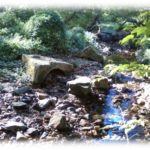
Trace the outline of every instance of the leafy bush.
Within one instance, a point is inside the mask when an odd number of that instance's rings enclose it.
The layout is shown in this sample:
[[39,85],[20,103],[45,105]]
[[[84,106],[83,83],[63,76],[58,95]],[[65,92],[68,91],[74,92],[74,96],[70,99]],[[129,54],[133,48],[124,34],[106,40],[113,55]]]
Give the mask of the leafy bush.
[[66,25],[69,29],[73,28],[74,27],[81,27],[85,29],[86,29],[89,23],[93,20],[95,13],[95,11],[93,10],[87,9],[83,9],[85,10],[63,10],[59,11],[61,14],[62,18],[63,18]]
[[84,48],[86,44],[85,33],[83,28],[79,27],[76,27],[72,28],[73,29],[67,31],[67,39],[68,43],[66,44],[68,44],[68,48],[74,50],[80,50]]
[[65,50],[65,44],[66,40],[65,29],[63,22],[60,16],[55,12],[52,12],[52,11],[48,13],[40,13],[33,16],[28,20],[25,24],[24,30],[28,38],[34,39],[38,39],[41,40],[41,44],[42,44],[52,49],[53,50],[58,51],[62,50],[61,51]]
[[145,50],[142,49],[138,51],[137,50],[136,55],[137,59],[140,63],[149,64],[150,64],[150,49],[143,49]]
[[8,35],[12,34],[11,35],[17,32],[21,32],[22,28],[21,30],[23,24],[15,15],[13,12],[7,11],[3,11],[5,12],[1,12],[0,15],[0,35]]
[[105,73],[111,75],[115,74],[119,72],[122,73],[126,73],[130,72],[134,75],[138,76],[139,77],[149,77],[150,75],[150,66],[148,65],[140,64],[136,62],[132,62],[129,64],[122,64],[118,65],[118,66],[113,64],[109,64],[104,67]]
[[47,49],[43,46],[42,46],[40,41],[31,39],[27,39],[18,34],[13,35],[15,36],[9,37],[1,37],[0,40],[0,51],[1,59],[7,60],[14,59],[18,58],[20,56],[24,53],[41,53],[45,51],[47,51]]
[[127,30],[131,32],[132,33],[126,36],[126,37],[122,39],[120,43],[123,45],[127,45],[130,41],[131,42],[135,43],[135,45],[145,47],[150,47],[150,20],[149,21],[150,15],[150,11],[144,11],[140,13],[137,17],[138,22],[135,24],[130,24],[125,27],[124,30]]

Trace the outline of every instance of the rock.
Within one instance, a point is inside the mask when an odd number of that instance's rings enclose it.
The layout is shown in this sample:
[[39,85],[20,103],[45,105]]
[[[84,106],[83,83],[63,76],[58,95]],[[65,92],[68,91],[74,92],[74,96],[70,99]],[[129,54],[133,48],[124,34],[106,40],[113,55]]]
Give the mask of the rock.
[[90,87],[91,79],[87,77],[80,77],[76,79],[71,81],[68,81],[67,84],[69,88],[69,91],[70,93],[80,97],[85,96],[89,96],[87,95],[91,94],[91,88]]
[[116,72],[117,65],[113,64],[109,64],[105,66],[104,69],[104,73],[111,77],[114,76],[114,75]]
[[103,120],[103,116],[99,114],[95,114],[91,116],[93,117],[92,118],[95,122],[97,120],[101,120],[102,121]]
[[8,121],[4,126],[4,128],[5,130],[15,132],[21,130],[23,131],[27,129],[27,127],[24,123],[20,122],[12,121]]
[[15,110],[23,110],[28,108],[28,105],[26,103],[22,102],[18,102],[20,101],[16,102],[13,102],[12,105]]
[[26,64],[27,70],[27,75],[28,73],[31,77],[31,81],[36,84],[41,84],[46,78],[51,71],[55,70],[59,70],[65,73],[67,73],[72,72],[73,68],[73,65],[69,63],[63,61],[59,59],[56,59],[42,56],[38,55],[23,55],[22,58],[23,62]]
[[137,99],[137,104],[141,106],[144,106],[145,105],[145,101],[141,98]]
[[19,141],[24,141],[28,139],[26,136],[19,131],[17,131],[16,140]]
[[30,129],[27,129],[26,133],[32,137],[34,137],[38,136],[39,132],[37,129],[33,128],[28,128]]
[[61,131],[63,130],[67,130],[70,129],[69,125],[66,119],[65,115],[61,114],[63,113],[56,112],[56,114],[55,112],[49,122],[49,126]]
[[117,107],[117,106],[121,106],[120,105],[124,99],[124,97],[120,95],[117,95],[113,97],[112,101],[113,105]]
[[40,135],[40,139],[44,139],[48,136],[48,132],[43,132],[41,136]]
[[107,23],[108,24],[104,23],[100,24],[100,29],[101,33],[100,31],[97,35],[100,41],[106,42],[117,41],[121,40],[121,38],[122,38],[127,34],[123,32],[118,32],[119,26],[119,24],[112,22],[111,22]]
[[41,100],[38,101],[38,106],[40,109],[41,110],[47,109],[48,107],[53,106],[54,107],[57,101],[57,98],[55,97],[50,97],[52,98],[48,98]]
[[79,123],[80,126],[84,126],[89,125],[89,122],[87,120],[83,119],[81,119]]
[[22,87],[20,88],[19,88],[13,91],[13,94],[16,95],[21,95],[31,91],[31,88],[29,87]]
[[85,114],[84,116],[83,114],[83,118],[88,120],[90,117],[90,115],[89,114]]
[[31,104],[29,103],[33,102],[33,98],[29,96],[28,97],[24,97],[20,99],[20,101],[26,103],[27,104]]
[[100,90],[106,90],[107,91],[110,87],[110,85],[108,79],[105,77],[94,77],[96,78],[92,79],[91,83],[92,87],[97,89]]
[[138,105],[133,105],[130,110],[131,113],[133,114],[137,114],[140,109]]
[[92,123],[95,125],[99,125],[103,123],[103,120],[101,119],[97,119]]
[[97,49],[91,46],[89,46],[87,47],[80,52],[79,57],[80,57],[91,60],[96,61],[102,63],[103,63],[104,60],[102,54],[101,56]]
[[36,94],[39,99],[40,100],[45,99],[49,97],[49,95],[45,93],[42,93],[36,92]]
[[93,127],[89,126],[87,127],[81,127],[80,130],[84,131],[88,131],[93,129]]

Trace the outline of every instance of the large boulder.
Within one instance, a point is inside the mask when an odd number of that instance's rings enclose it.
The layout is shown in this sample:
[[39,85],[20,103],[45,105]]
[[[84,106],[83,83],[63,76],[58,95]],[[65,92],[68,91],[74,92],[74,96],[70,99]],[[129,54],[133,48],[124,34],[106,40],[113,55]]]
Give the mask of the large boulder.
[[109,22],[100,24],[100,31],[97,35],[100,41],[107,42],[118,41],[122,39],[127,35],[129,34],[128,32],[124,31],[119,31],[120,27],[121,26],[117,23],[111,22],[107,23]]
[[81,51],[78,55],[79,55],[79,57],[91,60],[96,61],[102,63],[103,63],[104,60],[102,55],[100,53],[96,48],[92,46],[89,46],[87,47]]
[[119,29],[119,25],[116,23],[109,22],[111,23],[106,23],[100,24],[100,31],[101,31],[98,35],[98,36],[101,41],[108,42],[115,40],[116,40],[117,36],[117,30]]
[[87,77],[81,76],[83,77],[80,77],[74,80],[68,81],[67,84],[69,88],[69,91],[70,93],[75,95],[79,97],[85,96],[89,96],[87,95],[91,94],[91,79]]
[[22,58],[23,62],[26,64],[27,74],[29,74],[31,77],[31,81],[36,84],[41,84],[46,78],[49,73],[54,70],[59,70],[65,73],[66,73],[72,72],[73,68],[73,65],[69,63],[63,61],[59,59],[51,58],[38,55],[23,55]]

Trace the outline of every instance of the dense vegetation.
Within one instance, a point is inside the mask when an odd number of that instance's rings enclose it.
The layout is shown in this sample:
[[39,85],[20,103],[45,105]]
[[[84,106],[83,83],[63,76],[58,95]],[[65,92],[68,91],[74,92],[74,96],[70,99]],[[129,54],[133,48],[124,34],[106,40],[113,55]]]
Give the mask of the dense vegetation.
[[1,59],[15,59],[19,57],[22,53],[35,53],[48,54],[51,52],[61,53],[65,53],[69,50],[80,50],[89,45],[97,46],[96,40],[94,33],[100,32],[102,30],[111,34],[115,35],[117,31],[125,31],[129,34],[122,40],[119,42],[123,45],[131,45],[142,49],[141,54],[144,58],[149,60],[149,42],[150,32],[149,28],[150,24],[149,19],[150,14],[149,11],[141,10],[115,10],[111,9],[105,10],[91,10],[93,9],[85,10],[61,10],[39,9],[19,9],[5,8],[1,8],[0,13],[0,49]]
[[[150,100],[150,11],[142,9],[83,9],[69,10],[46,9],[10,8],[0,8],[0,141],[10,140],[10,142],[22,141],[27,140],[53,142],[63,140],[61,142],[79,139],[81,141],[92,139],[92,142],[107,141],[125,141],[128,143],[133,140],[140,142],[150,141]],[[23,54],[34,54],[32,55],[21,55]]]

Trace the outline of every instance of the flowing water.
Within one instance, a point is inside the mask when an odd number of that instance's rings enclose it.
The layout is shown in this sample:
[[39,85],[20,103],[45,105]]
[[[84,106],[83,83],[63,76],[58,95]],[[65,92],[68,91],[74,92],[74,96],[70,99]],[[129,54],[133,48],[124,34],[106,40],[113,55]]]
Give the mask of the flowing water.
[[[105,100],[105,103],[103,109],[103,115],[105,116],[104,121],[104,126],[109,126],[109,127],[106,131],[107,135],[104,137],[103,141],[107,142],[107,141],[111,142],[109,141],[126,142],[127,140],[127,138],[124,129],[121,127],[122,123],[126,123],[126,121],[122,114],[122,111],[126,110],[131,104],[131,101],[126,99],[122,99],[119,107],[115,107],[112,102],[112,100],[116,95],[117,97],[118,93],[117,89],[113,87],[108,92],[108,94]],[[124,83],[128,81],[132,81],[133,79],[129,77],[123,76],[119,77],[120,78],[118,79]],[[130,96],[132,96],[134,93],[132,91],[128,91],[126,94]]]

